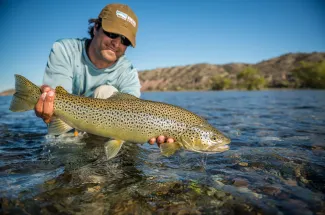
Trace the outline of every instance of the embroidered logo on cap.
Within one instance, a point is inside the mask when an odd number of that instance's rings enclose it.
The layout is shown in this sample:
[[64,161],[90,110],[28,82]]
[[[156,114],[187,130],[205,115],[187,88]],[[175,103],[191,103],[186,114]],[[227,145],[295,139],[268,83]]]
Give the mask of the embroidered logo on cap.
[[136,26],[136,22],[129,16],[125,13],[122,12],[118,10],[116,12],[116,16],[122,19],[127,21],[133,25],[135,28]]

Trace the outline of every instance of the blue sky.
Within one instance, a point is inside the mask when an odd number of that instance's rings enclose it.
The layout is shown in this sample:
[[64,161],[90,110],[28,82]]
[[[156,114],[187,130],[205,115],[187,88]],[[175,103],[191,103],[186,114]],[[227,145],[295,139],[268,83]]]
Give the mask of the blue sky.
[[[137,37],[137,47],[127,49],[127,55],[136,67],[141,70],[199,63],[206,63],[221,64],[235,62],[255,63],[290,52],[302,52],[325,51],[325,4],[323,0],[269,0],[220,0],[180,1],[164,0],[160,1],[132,0],[118,2],[127,4],[135,11],[139,20],[139,29]],[[96,18],[102,8],[111,1],[59,0],[52,1],[36,0],[0,0],[0,19],[2,29],[0,35],[0,63],[1,67],[0,92],[14,87],[14,74],[18,73],[28,78],[36,84],[41,84],[46,63],[51,47],[54,41],[61,38],[87,37],[88,18]]]

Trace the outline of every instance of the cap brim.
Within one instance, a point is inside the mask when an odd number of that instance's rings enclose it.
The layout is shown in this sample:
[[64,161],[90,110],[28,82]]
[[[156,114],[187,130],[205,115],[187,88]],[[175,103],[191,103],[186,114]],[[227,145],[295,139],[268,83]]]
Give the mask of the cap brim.
[[105,31],[113,33],[116,33],[125,36],[131,43],[132,47],[136,48],[135,47],[136,45],[135,38],[135,37],[129,29],[123,26],[119,25],[119,23],[113,22],[108,20],[102,19],[102,27]]

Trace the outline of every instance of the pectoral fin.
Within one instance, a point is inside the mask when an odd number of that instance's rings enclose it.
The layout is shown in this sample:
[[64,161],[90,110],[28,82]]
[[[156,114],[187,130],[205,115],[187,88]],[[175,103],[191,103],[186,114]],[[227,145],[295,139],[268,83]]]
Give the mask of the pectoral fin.
[[56,117],[52,117],[51,121],[48,126],[48,134],[55,135],[59,135],[67,132],[73,129],[73,128],[60,119]]
[[180,144],[176,142],[172,143],[164,143],[160,145],[160,149],[162,154],[167,157],[175,153],[175,152],[181,148]]
[[108,160],[116,156],[120,150],[122,145],[123,145],[124,141],[120,140],[111,140],[107,142],[104,145],[105,152]]

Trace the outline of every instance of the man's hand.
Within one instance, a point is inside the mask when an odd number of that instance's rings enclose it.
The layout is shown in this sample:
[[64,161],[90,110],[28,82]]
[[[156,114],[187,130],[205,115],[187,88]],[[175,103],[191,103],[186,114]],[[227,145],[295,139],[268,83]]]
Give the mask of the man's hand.
[[157,144],[159,148],[161,143],[162,144],[166,142],[169,143],[173,143],[174,141],[174,139],[173,138],[169,138],[164,136],[158,136],[156,139],[155,137],[150,139],[148,142],[148,143],[152,145],[156,143],[157,143]]
[[42,85],[41,88],[42,93],[36,105],[35,106],[35,112],[36,116],[41,118],[43,119],[45,123],[49,123],[53,114],[54,110],[54,106],[55,90],[46,85]]

